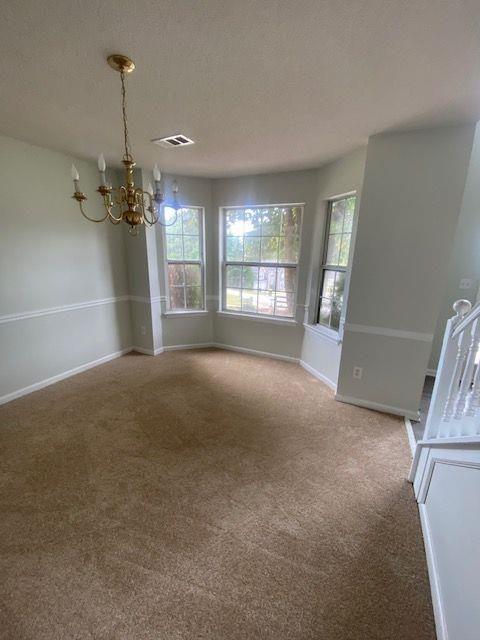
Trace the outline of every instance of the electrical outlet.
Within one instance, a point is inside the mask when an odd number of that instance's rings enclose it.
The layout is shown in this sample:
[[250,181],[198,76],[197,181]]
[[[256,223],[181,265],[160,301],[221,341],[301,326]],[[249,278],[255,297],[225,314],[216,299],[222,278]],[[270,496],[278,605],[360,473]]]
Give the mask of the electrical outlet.
[[467,290],[471,288],[473,283],[471,279],[467,278],[464,278],[460,280],[459,288],[463,290]]
[[363,374],[363,368],[361,367],[355,366],[353,369],[353,378],[356,379],[361,379]]
[[146,328],[143,324],[141,327],[141,335],[146,335]]

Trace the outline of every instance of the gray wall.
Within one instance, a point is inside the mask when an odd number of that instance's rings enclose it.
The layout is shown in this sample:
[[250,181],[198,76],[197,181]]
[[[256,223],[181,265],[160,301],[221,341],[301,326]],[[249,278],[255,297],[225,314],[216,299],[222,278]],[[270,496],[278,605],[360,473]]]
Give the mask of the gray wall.
[[[444,290],[449,260],[463,195],[474,135],[474,126],[459,126],[374,136],[369,141],[352,272],[339,379],[338,392],[342,397],[407,414],[415,414],[418,407],[437,317]],[[353,379],[353,366],[363,367],[362,380]]]
[[[127,348],[131,344],[129,300],[106,300],[125,296],[128,292],[124,242],[121,229],[107,223],[95,225],[83,219],[75,201],[70,198],[73,188],[70,176],[71,165],[74,160],[80,173],[82,190],[89,196],[87,203],[89,215],[101,217],[102,209],[97,192],[98,176],[95,164],[77,160],[62,154],[0,136],[0,172],[2,179],[0,250],[0,398],[51,377]],[[79,305],[77,309],[56,309],[66,305]],[[45,315],[34,315],[41,310],[46,311]],[[103,301],[102,305],[85,304]]]
[[[353,191],[357,193],[357,207],[350,259],[352,260],[359,206],[366,159],[366,146],[348,154],[342,158],[319,169],[317,177],[317,196],[315,218],[312,233],[310,239],[310,265],[307,289],[307,304],[305,320],[310,324],[316,322],[320,282],[320,267],[322,258],[326,218],[327,214],[328,200],[336,196]],[[341,343],[319,332],[308,330],[304,334],[301,356],[302,362],[313,369],[318,375],[333,387],[337,385],[341,353]],[[348,293],[348,280],[346,286],[346,296]],[[345,314],[345,306],[342,312],[342,318]]]
[[[214,336],[217,343],[224,344],[296,358],[300,358],[303,336],[302,322],[304,313],[310,258],[310,241],[314,226],[316,203],[317,170],[310,170],[213,180],[213,204],[217,217],[219,207],[233,205],[250,205],[305,202],[302,230],[301,248],[299,265],[296,324],[285,324],[240,317],[228,317],[217,315],[214,320]],[[215,227],[215,264],[218,270],[218,222]],[[215,294],[218,295],[218,272],[215,279]]]
[[[180,189],[178,201],[181,205],[188,206],[198,206],[204,208],[205,216],[205,279],[207,312],[203,314],[177,314],[173,316],[165,315],[168,309],[165,298],[166,292],[165,258],[163,236],[163,228],[157,225],[156,230],[156,236],[158,260],[158,275],[160,290],[162,298],[162,318],[163,340],[164,346],[209,344],[213,342],[213,318],[216,307],[214,294],[217,269],[215,259],[216,254],[215,239],[216,216],[212,202],[212,180],[208,179],[182,176],[176,178]],[[166,202],[171,201],[172,197],[171,187],[174,176],[164,175],[164,183]]]
[[[473,304],[476,300],[480,284],[480,128],[477,124],[472,152],[459,219],[445,286],[442,305],[438,316],[429,364],[429,369],[434,371],[437,367],[447,320],[454,315],[452,308],[453,302],[459,299],[469,299]],[[472,287],[467,290],[460,289],[460,281],[465,278],[472,280]]]

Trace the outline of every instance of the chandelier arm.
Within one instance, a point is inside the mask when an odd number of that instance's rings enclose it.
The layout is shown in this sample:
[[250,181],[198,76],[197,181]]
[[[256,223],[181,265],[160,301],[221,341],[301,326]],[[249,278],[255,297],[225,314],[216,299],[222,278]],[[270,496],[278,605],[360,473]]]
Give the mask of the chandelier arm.
[[180,209],[175,209],[175,215],[173,219],[173,221],[168,224],[164,221],[162,222],[160,219],[160,224],[165,227],[169,227],[175,225],[177,221],[178,217],[178,210]]
[[127,192],[125,186],[123,185],[115,189],[115,195],[114,202],[115,200],[115,205],[120,206],[126,201],[126,196]]
[[88,220],[92,222],[100,223],[106,220],[109,215],[107,210],[106,215],[102,218],[98,220],[90,217],[86,214],[83,206],[83,202],[81,200],[79,203],[80,210],[83,216]]
[[111,216],[108,217],[110,223],[117,225],[121,223],[123,219],[122,217],[117,219]]
[[105,203],[105,207],[107,210],[109,219],[113,222],[117,223],[121,222],[123,218],[122,214],[119,215],[121,216],[117,218],[112,212],[114,204],[112,203],[109,204]]
[[[142,202],[142,208],[145,221],[149,224],[150,227],[157,223],[159,219],[158,215],[155,209],[155,205],[154,200],[150,192],[141,190],[142,198],[141,196]],[[145,210],[145,204],[144,199],[145,195],[148,199],[149,205]],[[149,211],[152,215],[151,219],[148,218],[146,211]]]

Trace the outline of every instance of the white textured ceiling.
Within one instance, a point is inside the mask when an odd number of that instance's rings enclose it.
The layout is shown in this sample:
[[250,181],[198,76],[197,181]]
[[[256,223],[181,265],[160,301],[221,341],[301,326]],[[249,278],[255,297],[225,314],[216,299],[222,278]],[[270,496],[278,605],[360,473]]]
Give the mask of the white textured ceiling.
[[[386,130],[480,119],[480,1],[474,0],[175,0],[19,0],[3,3],[0,15],[0,129],[1,133],[90,159],[103,150],[108,161],[118,160],[122,150],[119,76],[106,65],[105,56],[114,51],[133,57],[138,67],[128,79],[129,116],[132,144],[138,163],[145,166],[158,162],[163,169],[181,174],[221,176],[317,166],[365,142],[370,134]],[[198,142],[192,147],[165,150],[152,144],[150,139],[181,132]]]

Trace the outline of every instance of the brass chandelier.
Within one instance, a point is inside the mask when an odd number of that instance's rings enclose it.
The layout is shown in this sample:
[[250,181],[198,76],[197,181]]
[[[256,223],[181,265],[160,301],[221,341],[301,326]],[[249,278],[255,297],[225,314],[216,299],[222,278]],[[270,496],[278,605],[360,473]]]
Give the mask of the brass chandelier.
[[[106,214],[100,219],[91,218],[85,212],[84,203],[87,199],[86,195],[80,190],[79,181],[79,174],[76,167],[72,164],[72,177],[74,185],[74,193],[72,197],[79,203],[81,213],[87,220],[98,223],[107,220],[114,224],[118,224],[123,221],[130,226],[129,233],[134,236],[138,234],[139,225],[143,224],[150,227],[159,222],[165,226],[169,226],[175,223],[176,216],[167,224],[161,220],[161,205],[164,200],[161,184],[161,174],[156,164],[153,171],[155,190],[150,186],[147,191],[135,186],[133,172],[136,165],[131,152],[126,111],[125,74],[131,73],[135,68],[134,62],[126,56],[114,53],[107,58],[108,65],[120,73],[121,81],[122,107],[124,138],[124,152],[122,163],[125,168],[125,184],[115,188],[106,182],[106,164],[102,153],[98,159],[98,167],[100,175],[100,185],[97,190],[102,198]],[[177,212],[180,207],[177,201],[178,185],[175,180],[172,185],[173,199],[172,208]],[[116,207],[119,211],[117,216],[113,213]]]

